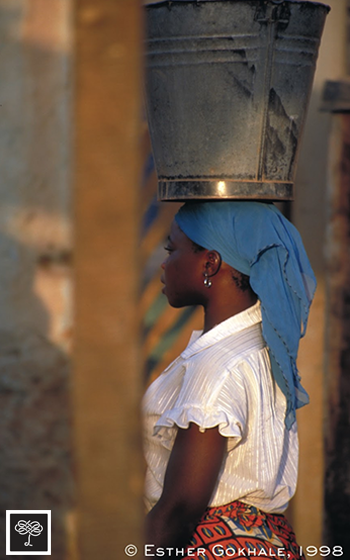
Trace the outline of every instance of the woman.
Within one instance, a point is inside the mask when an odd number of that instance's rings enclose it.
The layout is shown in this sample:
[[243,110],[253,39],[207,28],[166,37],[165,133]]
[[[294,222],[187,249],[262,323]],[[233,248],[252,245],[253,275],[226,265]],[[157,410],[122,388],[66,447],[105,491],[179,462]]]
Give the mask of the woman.
[[186,203],[174,218],[166,249],[169,255],[162,265],[163,292],[172,306],[202,305],[204,309],[204,330],[193,334],[186,349],[147,390],[144,401],[146,462],[146,500],[149,511],[146,524],[148,553],[176,558],[196,558],[211,560],[221,556],[227,558],[302,558],[292,530],[282,514],[295,491],[297,475],[298,445],[295,410],[309,401],[300,383],[296,363],[299,340],[305,331],[309,308],[315,288],[315,279],[297,231],[272,204],[249,202],[214,202]]

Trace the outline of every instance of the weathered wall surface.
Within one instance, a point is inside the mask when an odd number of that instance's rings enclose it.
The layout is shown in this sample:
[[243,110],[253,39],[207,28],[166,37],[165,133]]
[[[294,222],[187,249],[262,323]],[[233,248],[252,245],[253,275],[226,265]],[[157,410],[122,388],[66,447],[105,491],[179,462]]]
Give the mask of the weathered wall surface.
[[71,462],[68,350],[71,336],[70,285],[70,227],[68,186],[70,139],[69,105],[70,79],[69,53],[70,49],[69,0],[0,0],[0,7],[0,256],[0,409],[0,516],[0,558],[5,556],[5,526],[4,517],[6,509],[51,509],[53,529],[52,542],[53,558],[63,560],[68,550],[68,522],[73,493]]

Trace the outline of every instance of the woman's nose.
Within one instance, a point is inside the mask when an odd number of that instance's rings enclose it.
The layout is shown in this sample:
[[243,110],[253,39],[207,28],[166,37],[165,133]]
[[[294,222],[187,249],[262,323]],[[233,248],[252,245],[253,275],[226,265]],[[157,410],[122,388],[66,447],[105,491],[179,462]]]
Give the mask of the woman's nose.
[[161,264],[161,267],[164,271],[165,267],[165,264],[166,258]]

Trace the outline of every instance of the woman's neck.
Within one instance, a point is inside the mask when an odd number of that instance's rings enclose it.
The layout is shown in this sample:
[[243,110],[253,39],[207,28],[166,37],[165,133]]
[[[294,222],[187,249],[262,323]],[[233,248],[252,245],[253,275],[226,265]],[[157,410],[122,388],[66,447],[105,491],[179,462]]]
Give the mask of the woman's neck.
[[203,333],[207,332],[225,320],[247,309],[255,304],[257,300],[257,296],[251,291],[247,292],[242,292],[242,297],[238,298],[234,301],[214,301],[211,299],[204,308],[204,328]]

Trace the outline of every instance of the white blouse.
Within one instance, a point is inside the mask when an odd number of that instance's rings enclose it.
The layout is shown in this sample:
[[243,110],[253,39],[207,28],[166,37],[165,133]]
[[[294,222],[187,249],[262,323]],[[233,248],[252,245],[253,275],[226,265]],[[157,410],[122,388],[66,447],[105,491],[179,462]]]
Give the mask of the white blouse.
[[295,491],[297,479],[298,451],[297,427],[295,423],[289,432],[284,426],[286,399],[272,377],[268,352],[261,333],[261,319],[260,302],[252,307],[226,320],[204,334],[194,330],[187,348],[149,387],[144,398],[143,405],[145,440],[145,454],[147,466],[145,489],[146,506],[149,511],[161,496],[166,468],[178,428],[188,428],[190,422],[197,424],[201,431],[217,426],[221,434],[227,438],[227,448],[218,479],[208,506],[220,506],[238,499],[268,512],[282,513]]

